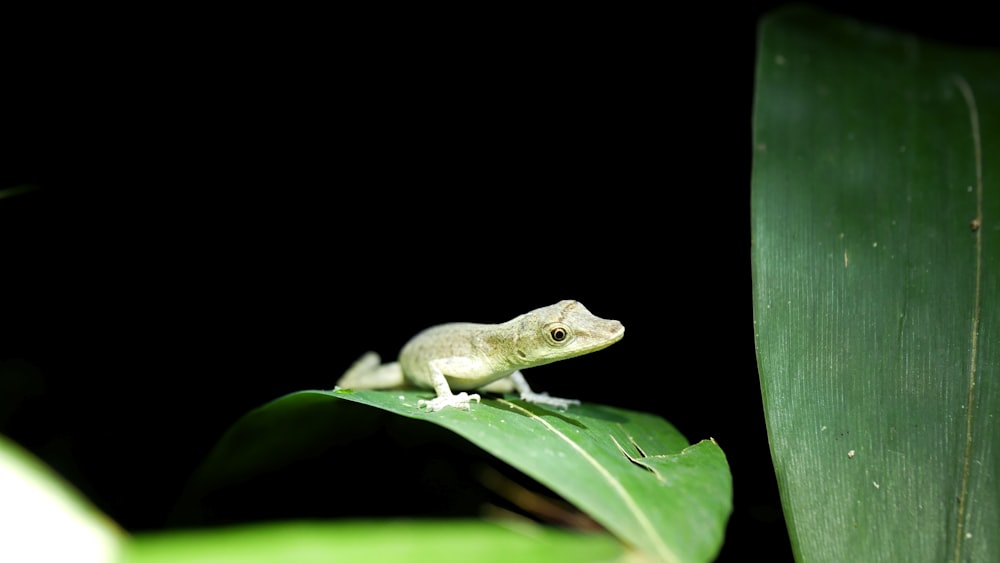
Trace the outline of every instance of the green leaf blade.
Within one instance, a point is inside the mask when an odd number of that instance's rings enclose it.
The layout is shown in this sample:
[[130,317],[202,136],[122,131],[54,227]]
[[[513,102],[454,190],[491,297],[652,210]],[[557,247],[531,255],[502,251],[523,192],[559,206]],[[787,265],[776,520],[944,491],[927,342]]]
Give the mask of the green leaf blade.
[[[731,512],[732,484],[725,456],[715,442],[705,440],[693,446],[673,427],[655,415],[590,404],[575,406],[563,413],[516,401],[486,399],[468,412],[452,409],[431,413],[417,408],[417,400],[428,397],[427,391],[335,391],[331,395],[383,409],[406,417],[429,421],[450,429],[556,491],[633,547],[664,561],[710,561],[721,547],[726,523]],[[653,465],[656,471],[645,468],[642,464]]]
[[1000,413],[1000,282],[1000,169],[1000,56],[996,53],[955,49],[797,7],[776,13],[762,24],[758,64],[752,216],[755,331],[762,389],[775,467],[795,552],[802,560],[984,560],[997,558],[1000,496],[995,474],[1000,466],[996,413]]
[[[247,414],[226,432],[197,473],[178,512],[182,519],[198,511],[190,510],[205,494],[231,483],[311,455],[336,443],[347,444],[368,432],[377,417],[397,415],[430,423],[450,430],[553,490],[606,528],[624,544],[656,561],[710,561],[721,548],[726,524],[732,509],[732,481],[725,455],[716,443],[708,439],[692,446],[672,425],[654,415],[587,403],[560,412],[515,400],[485,398],[467,411],[449,408],[434,413],[418,407],[418,401],[434,396],[427,390],[363,391],[340,389],[333,391],[301,391],[276,399]],[[401,502],[433,503],[433,499],[401,498]]]

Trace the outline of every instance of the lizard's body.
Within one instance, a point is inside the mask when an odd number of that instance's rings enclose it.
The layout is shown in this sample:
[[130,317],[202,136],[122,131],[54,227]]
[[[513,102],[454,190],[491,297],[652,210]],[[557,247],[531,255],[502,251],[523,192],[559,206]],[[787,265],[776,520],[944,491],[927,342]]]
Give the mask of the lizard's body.
[[[563,408],[579,402],[532,392],[519,370],[598,351],[623,338],[624,328],[619,321],[602,319],[591,314],[580,302],[563,300],[557,304],[535,310],[500,324],[449,323],[429,328],[417,334],[401,350],[398,361],[381,365],[379,356],[373,352],[366,353],[338,381],[337,386],[358,389],[382,389],[402,387],[408,383],[417,387],[434,389],[438,397],[417,404],[435,412],[449,406],[468,410],[471,399],[479,401],[479,394],[466,394],[464,390],[479,389],[496,392],[518,391],[524,400]],[[453,395],[452,390],[464,391]]]

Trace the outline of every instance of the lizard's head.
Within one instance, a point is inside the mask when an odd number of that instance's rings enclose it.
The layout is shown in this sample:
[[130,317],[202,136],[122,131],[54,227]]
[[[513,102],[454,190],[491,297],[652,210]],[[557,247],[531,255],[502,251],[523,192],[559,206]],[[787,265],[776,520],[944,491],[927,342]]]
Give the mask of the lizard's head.
[[622,339],[625,327],[619,321],[603,319],[594,315],[577,301],[565,300],[553,305],[537,309],[519,317],[513,321],[518,328],[513,351],[518,360],[525,367],[541,365],[593,352],[607,347]]

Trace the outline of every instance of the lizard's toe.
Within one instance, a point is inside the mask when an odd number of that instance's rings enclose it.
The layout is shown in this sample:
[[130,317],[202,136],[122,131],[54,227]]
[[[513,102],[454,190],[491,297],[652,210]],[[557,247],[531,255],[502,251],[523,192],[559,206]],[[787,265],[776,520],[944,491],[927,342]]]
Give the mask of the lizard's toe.
[[439,411],[447,407],[457,408],[463,410],[470,410],[470,402],[473,400],[480,403],[480,396],[477,394],[469,394],[462,392],[454,395],[439,396],[430,400],[418,400],[418,407],[427,407],[428,411],[434,412]]

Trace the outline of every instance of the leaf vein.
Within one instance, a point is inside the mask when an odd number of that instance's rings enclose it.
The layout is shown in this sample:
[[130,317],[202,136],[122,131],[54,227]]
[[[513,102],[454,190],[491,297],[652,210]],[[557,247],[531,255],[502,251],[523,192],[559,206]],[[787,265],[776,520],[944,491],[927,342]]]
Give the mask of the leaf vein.
[[975,281],[973,310],[971,330],[970,361],[966,415],[966,430],[956,529],[954,561],[960,561],[964,539],[964,527],[968,502],[968,492],[973,440],[972,430],[974,403],[975,396],[974,392],[978,357],[978,337],[981,312],[982,248],[982,216],[983,204],[982,159],[978,112],[974,94],[967,80],[962,75],[955,75],[954,80],[964,99],[969,112],[972,141],[974,151],[976,186],[976,217],[973,223],[981,226],[975,230]]
[[666,561],[679,561],[678,557],[665,545],[653,525],[628,492],[616,478],[594,458],[589,453],[543,418],[513,403],[500,399],[499,402],[506,404],[511,408],[517,410],[546,427],[545,428],[564,441],[572,448],[604,478],[633,514],[640,525],[650,538],[655,542],[659,556]]

